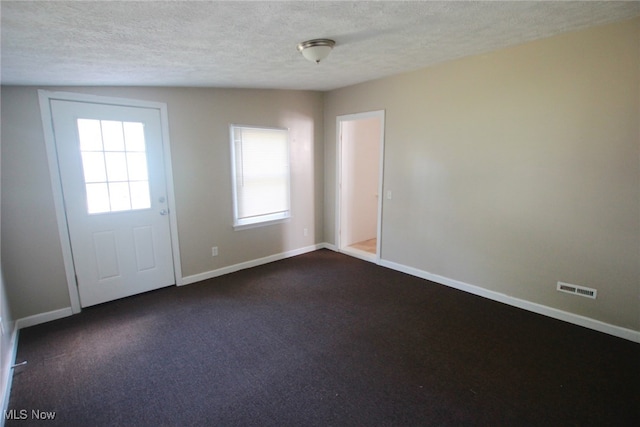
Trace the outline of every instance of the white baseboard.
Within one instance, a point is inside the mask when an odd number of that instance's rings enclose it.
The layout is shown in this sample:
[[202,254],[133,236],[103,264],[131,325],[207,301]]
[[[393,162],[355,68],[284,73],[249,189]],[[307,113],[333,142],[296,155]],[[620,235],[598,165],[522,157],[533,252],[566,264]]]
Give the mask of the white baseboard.
[[71,306],[66,308],[60,309],[48,312],[38,314],[30,316],[16,320],[16,328],[20,329],[44,323],[66,317],[71,316],[73,313]]
[[284,259],[295,256],[314,251],[325,247],[323,243],[313,245],[289,251],[276,254],[261,258],[240,263],[210,271],[188,276],[182,278],[182,285],[186,285],[198,282],[253,267]]
[[[610,324],[590,318],[514,297],[456,280],[390,261],[381,259],[379,265],[473,294],[516,307],[598,331],[635,342],[640,343],[640,331],[630,329]],[[336,246],[330,243],[320,243],[313,245],[261,258],[182,278],[183,285],[187,285],[244,269],[253,267],[295,256],[321,249],[328,249],[339,253]],[[62,309],[30,316],[16,320],[15,325],[16,330],[73,315],[71,306]]]
[[444,285],[476,295],[553,318],[615,336],[635,342],[640,343],[640,331],[637,331],[614,325],[583,316],[513,297],[477,286],[434,274],[421,270],[390,261],[381,260],[379,265]]
[[9,357],[2,361],[2,366],[0,367],[2,374],[2,382],[0,385],[0,401],[2,405],[1,412],[2,416],[0,419],[0,427],[4,427],[5,422],[5,418],[4,416],[5,412],[8,408],[13,375],[13,371],[12,367],[15,363],[17,350],[18,338],[18,329],[16,324],[14,323],[9,344],[10,348],[10,352]]

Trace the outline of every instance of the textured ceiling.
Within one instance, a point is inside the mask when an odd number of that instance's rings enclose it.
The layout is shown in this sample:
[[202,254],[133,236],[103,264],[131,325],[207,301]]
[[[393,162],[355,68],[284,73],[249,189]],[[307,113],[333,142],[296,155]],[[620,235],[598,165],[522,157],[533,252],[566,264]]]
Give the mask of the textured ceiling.
[[[1,82],[13,85],[117,85],[242,87],[328,90],[424,67],[464,56],[483,53],[560,33],[640,16],[640,2],[438,2],[340,1],[199,2],[129,1],[124,2],[88,1],[1,1]],[[308,62],[296,50],[297,43],[312,38],[332,38],[338,43],[330,56],[319,65]]]

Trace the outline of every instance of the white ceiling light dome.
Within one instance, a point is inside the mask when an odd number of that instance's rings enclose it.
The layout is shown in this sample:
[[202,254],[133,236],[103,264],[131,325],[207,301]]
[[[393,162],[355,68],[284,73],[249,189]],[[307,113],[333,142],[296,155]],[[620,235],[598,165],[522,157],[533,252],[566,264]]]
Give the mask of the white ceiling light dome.
[[315,39],[302,42],[297,45],[297,50],[308,60],[317,64],[322,60],[326,58],[329,54],[335,45],[335,41],[330,39]]

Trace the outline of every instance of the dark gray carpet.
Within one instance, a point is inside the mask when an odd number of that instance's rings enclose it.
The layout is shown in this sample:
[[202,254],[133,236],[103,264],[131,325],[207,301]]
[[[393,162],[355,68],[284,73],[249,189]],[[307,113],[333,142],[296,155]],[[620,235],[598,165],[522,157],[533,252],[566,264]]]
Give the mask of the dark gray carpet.
[[[81,314],[21,331],[17,361],[28,360],[28,366],[16,369],[9,407],[18,415],[28,413],[27,420],[7,420],[7,426],[28,425],[96,426],[130,425],[141,426],[372,426],[437,425],[640,426],[640,345],[497,303],[326,250],[311,253],[183,287],[171,287],[83,310]],[[32,410],[56,412],[55,421],[32,420]]]

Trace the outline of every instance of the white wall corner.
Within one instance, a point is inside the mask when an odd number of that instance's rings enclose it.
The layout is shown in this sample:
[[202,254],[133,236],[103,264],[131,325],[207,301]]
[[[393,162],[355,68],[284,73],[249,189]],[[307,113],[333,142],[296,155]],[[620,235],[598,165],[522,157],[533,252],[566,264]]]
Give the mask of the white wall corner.
[[338,252],[338,250],[336,245],[329,243],[325,242],[319,245],[321,249],[326,249]]

